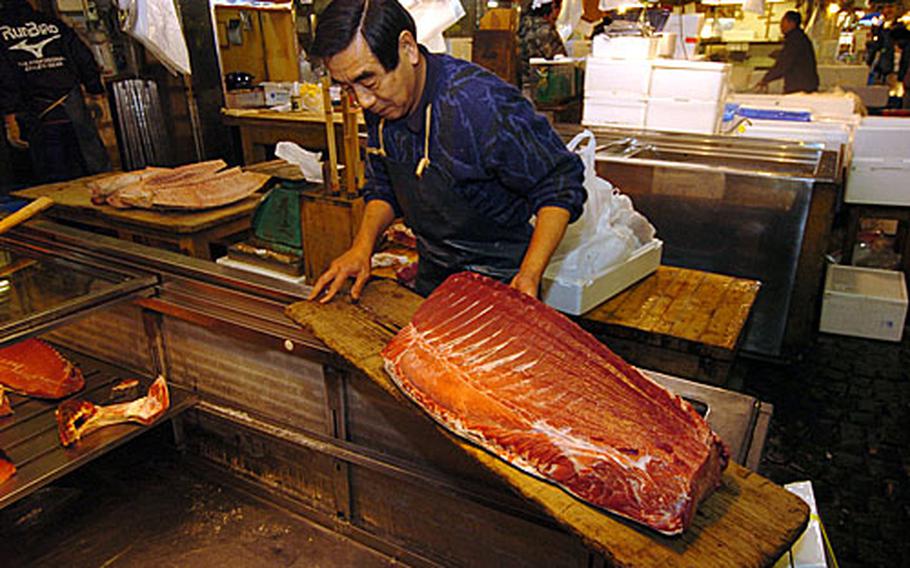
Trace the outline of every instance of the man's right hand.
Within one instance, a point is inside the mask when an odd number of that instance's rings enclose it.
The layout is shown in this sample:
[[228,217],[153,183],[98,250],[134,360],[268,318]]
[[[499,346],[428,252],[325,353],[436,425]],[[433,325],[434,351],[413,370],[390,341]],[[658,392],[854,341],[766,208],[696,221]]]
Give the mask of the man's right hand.
[[28,142],[22,140],[20,130],[15,115],[5,115],[6,134],[7,140],[12,147],[17,149],[24,150],[29,148]]
[[327,271],[316,281],[308,298],[311,301],[319,298],[320,303],[325,304],[334,298],[349,278],[356,278],[351,291],[352,300],[359,300],[361,293],[368,280],[371,273],[371,253],[352,248],[333,261]]

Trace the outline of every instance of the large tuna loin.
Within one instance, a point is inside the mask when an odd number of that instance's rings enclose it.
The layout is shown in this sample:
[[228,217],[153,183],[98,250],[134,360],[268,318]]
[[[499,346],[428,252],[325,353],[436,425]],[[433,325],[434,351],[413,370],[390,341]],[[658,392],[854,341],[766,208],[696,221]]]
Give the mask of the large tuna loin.
[[63,398],[81,390],[84,386],[84,379],[80,369],[43,341],[36,339],[27,339],[0,350],[0,383],[12,391],[29,396],[51,399]]
[[524,471],[555,484],[584,501],[643,524],[665,534],[679,534],[691,524],[698,503],[718,486],[729,455],[724,444],[687,402],[651,381],[570,320],[538,301],[500,283],[475,274],[463,273],[450,277],[419,308],[412,320],[383,351],[386,369],[403,392],[448,430],[474,443]]

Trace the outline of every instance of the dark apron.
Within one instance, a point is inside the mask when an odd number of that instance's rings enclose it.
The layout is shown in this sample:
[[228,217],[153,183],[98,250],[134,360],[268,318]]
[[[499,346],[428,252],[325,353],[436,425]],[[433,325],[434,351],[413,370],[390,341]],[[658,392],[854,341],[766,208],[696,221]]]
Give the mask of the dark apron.
[[20,115],[20,124],[29,144],[35,172],[46,181],[62,181],[86,175],[90,175],[110,170],[111,166],[108,155],[82,97],[81,91],[77,86],[61,101],[38,101],[41,110],[30,110]]
[[[385,154],[383,142],[379,151],[372,151],[383,159],[398,203],[403,213],[405,222],[416,234],[419,262],[415,290],[422,295],[427,296],[450,275],[467,270],[507,282],[516,275],[529,245],[533,229],[528,222],[511,226],[504,226],[478,212],[470,203],[455,190],[453,177],[442,168],[429,161],[427,136],[423,164],[406,162],[394,161]],[[429,128],[432,106],[427,107],[427,127]]]

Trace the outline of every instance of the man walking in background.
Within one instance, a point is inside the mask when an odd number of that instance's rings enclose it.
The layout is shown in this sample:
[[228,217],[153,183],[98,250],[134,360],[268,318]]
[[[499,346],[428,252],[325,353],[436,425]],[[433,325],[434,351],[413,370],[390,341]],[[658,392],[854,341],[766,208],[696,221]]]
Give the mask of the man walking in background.
[[780,28],[784,36],[784,45],[776,60],[775,64],[767,73],[757,86],[760,91],[767,91],[769,83],[782,78],[784,82],[783,93],[805,92],[809,93],[818,91],[819,83],[815,53],[812,42],[801,28],[801,15],[795,11],[787,11],[780,21]]

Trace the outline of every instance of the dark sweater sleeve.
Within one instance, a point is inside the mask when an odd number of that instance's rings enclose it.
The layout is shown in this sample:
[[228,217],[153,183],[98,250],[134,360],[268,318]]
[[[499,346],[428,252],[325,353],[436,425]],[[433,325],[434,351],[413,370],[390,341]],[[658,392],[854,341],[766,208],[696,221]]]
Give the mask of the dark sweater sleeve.
[[773,67],[767,72],[762,81],[764,83],[769,83],[782,78],[793,64],[796,54],[795,43],[790,40],[785,40],[784,45]]
[[5,55],[4,53],[0,52],[0,114],[6,115],[16,113],[18,109],[20,94],[20,80],[19,73]]
[[104,88],[100,78],[100,74],[99,69],[92,53],[89,49],[72,29],[66,28],[63,33],[66,44],[67,54],[80,81],[84,86],[87,92],[95,95],[104,93]]

